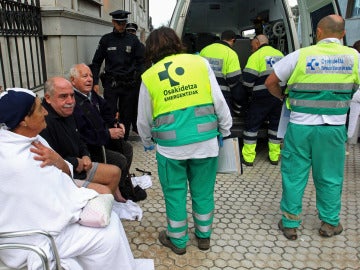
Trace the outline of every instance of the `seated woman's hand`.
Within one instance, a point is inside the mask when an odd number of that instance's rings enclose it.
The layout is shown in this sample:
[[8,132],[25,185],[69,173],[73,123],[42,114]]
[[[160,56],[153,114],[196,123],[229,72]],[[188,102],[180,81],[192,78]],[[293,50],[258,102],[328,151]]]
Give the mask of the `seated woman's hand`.
[[41,142],[36,141],[31,144],[35,147],[29,149],[31,152],[35,154],[34,159],[42,162],[40,165],[40,167],[50,166],[54,166],[66,173],[70,175],[70,170],[67,164],[61,156],[56,152],[52,149],[43,145]]

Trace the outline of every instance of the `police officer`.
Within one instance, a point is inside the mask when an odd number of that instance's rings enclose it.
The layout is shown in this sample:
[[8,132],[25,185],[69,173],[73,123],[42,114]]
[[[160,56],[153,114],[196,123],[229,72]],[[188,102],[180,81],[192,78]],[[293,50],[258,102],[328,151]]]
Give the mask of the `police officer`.
[[212,68],[215,73],[216,77],[229,108],[234,108],[234,102],[235,102],[244,108],[247,102],[247,94],[242,87],[241,80],[241,71],[240,62],[237,54],[233,48],[236,38],[235,32],[231,30],[227,30],[221,33],[221,39],[205,47],[200,51],[200,55],[208,59]]
[[138,25],[135,23],[127,23],[126,26],[126,31],[129,33],[135,34],[135,36],[138,29]]
[[269,93],[264,83],[266,79],[272,70],[273,64],[280,60],[283,56],[282,52],[270,46],[268,38],[265,35],[259,34],[251,41],[251,45],[253,53],[249,58],[243,72],[243,80],[244,86],[252,90],[252,97],[248,108],[243,135],[242,162],[248,166],[252,166],[256,156],[256,150],[258,131],[265,120],[269,120],[268,129],[268,135],[269,159],[271,164],[277,165],[279,160],[281,139],[277,138],[277,132],[281,111],[282,102]]
[[142,44],[136,36],[125,31],[126,24],[128,19],[129,12],[121,10],[111,12],[113,27],[113,32],[106,34],[101,37],[99,44],[92,61],[91,67],[94,78],[94,91],[99,92],[99,74],[102,63],[105,59],[105,67],[104,72],[101,76],[102,82],[104,89],[104,97],[112,108],[114,116],[119,111],[120,122],[124,123],[125,127],[125,133],[124,140],[128,139],[133,109],[137,100],[137,93],[138,81],[144,68],[144,52]]
[[344,177],[345,149],[347,137],[345,124],[351,98],[359,84],[359,55],[357,51],[341,44],[341,40],[345,34],[345,22],[343,18],[337,15],[328,15],[319,21],[316,31],[317,45],[306,47],[289,54],[274,65],[274,71],[268,77],[265,84],[271,93],[279,99],[285,98],[278,84],[281,81],[287,82],[287,88],[285,92],[288,96],[287,100],[291,113],[284,140],[284,147],[281,152],[282,196],[280,207],[283,214],[278,226],[286,238],[293,240],[297,239],[297,229],[301,223],[302,198],[307,184],[311,167],[314,184],[316,191],[316,204],[318,216],[321,221],[319,232],[320,236],[329,237],[340,234],[343,228],[340,222],[341,196]]

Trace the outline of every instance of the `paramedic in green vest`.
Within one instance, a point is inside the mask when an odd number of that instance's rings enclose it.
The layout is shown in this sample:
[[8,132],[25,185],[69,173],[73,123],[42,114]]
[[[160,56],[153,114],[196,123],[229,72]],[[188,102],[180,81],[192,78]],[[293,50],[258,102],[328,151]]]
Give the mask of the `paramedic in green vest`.
[[345,144],[347,137],[345,124],[351,98],[359,83],[359,55],[356,50],[342,45],[340,40],[345,36],[345,23],[343,18],[337,15],[328,15],[320,20],[316,30],[317,44],[312,46],[300,49],[286,56],[274,65],[274,71],[267,79],[265,84],[271,93],[281,100],[284,96],[278,83],[282,81],[287,83],[286,95],[287,103],[291,111],[290,118],[284,140],[284,147],[281,152],[282,196],[280,206],[282,213],[282,217],[278,224],[279,228],[288,239],[293,240],[297,239],[297,229],[301,224],[302,199],[311,168],[316,194],[316,205],[321,223],[318,233],[325,238],[340,234],[343,228],[340,222],[341,196],[344,177],[345,151]]
[[240,113],[244,111],[247,104],[247,94],[245,90],[242,86],[242,76],[239,58],[233,47],[236,40],[236,35],[234,31],[230,30],[226,30],[221,33],[221,39],[205,47],[200,51],[200,55],[206,58],[209,62],[214,72],[223,94],[228,105],[231,108],[235,111]]
[[159,233],[159,241],[175,253],[181,255],[186,253],[186,246],[189,239],[186,204],[188,185],[192,201],[192,214],[195,226],[195,235],[197,239],[199,249],[206,250],[210,248],[210,239],[214,214],[214,187],[215,183],[219,148],[223,137],[229,136],[232,123],[230,111],[222,94],[213,72],[207,60],[198,55],[186,54],[180,39],[171,28],[161,27],[151,32],[147,39],[145,52],[146,58],[153,65],[144,72],[140,89],[137,126],[145,151],[154,149],[156,143],[156,156],[158,167],[158,173],[165,199],[167,222],[167,229]]
[[256,149],[258,132],[264,121],[268,120],[268,146],[269,150],[268,154],[269,160],[272,165],[277,165],[280,157],[280,147],[281,139],[277,137],[277,133],[282,106],[282,102],[277,98],[271,95],[264,84],[266,79],[273,70],[273,65],[283,57],[282,52],[270,46],[268,38],[265,35],[261,34],[254,37],[251,44],[253,54],[249,58],[243,72],[243,84],[251,90],[252,94],[246,116],[245,127],[243,135],[242,162],[248,166],[253,166],[256,155]]

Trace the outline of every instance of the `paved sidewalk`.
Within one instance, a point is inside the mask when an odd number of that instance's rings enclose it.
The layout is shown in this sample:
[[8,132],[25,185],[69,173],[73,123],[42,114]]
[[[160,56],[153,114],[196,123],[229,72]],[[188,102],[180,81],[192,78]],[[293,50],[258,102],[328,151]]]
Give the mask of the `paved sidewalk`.
[[122,220],[135,258],[154,258],[156,270],[224,269],[228,270],[235,269],[360,269],[360,148],[359,144],[348,146],[348,151],[341,217],[344,230],[342,234],[331,238],[323,238],[318,235],[319,222],[315,205],[315,192],[311,177],[306,190],[303,202],[303,222],[298,232],[299,236],[296,241],[287,240],[277,228],[277,224],[281,216],[279,208],[279,203],[281,196],[281,185],[280,166],[273,166],[267,160],[266,146],[262,145],[253,168],[244,166],[244,174],[240,176],[229,174],[218,174],[215,197],[216,201],[216,207],[210,251],[201,251],[197,248],[194,233],[194,226],[192,221],[190,201],[188,197],[189,226],[190,240],[187,247],[187,254],[180,256],[175,254],[167,248],[162,246],[157,239],[159,232],[166,228],[165,206],[161,189],[158,179],[155,151],[144,152],[143,147],[137,137],[131,137],[134,148],[134,159],[131,172],[141,175],[134,168],[152,171],[153,186],[147,190],[148,198],[139,204],[143,210],[143,217],[141,222]]

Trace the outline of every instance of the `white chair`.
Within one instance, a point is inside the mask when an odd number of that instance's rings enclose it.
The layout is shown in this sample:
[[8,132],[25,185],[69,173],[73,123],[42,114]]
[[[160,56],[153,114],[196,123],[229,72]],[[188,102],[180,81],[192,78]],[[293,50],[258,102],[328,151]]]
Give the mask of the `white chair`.
[[[27,230],[25,231],[4,232],[0,233],[0,239],[2,240],[0,246],[0,251],[6,249],[19,249],[28,250],[36,253],[40,257],[42,264],[43,270],[50,270],[50,259],[44,251],[43,249],[35,245],[29,244],[15,243],[11,241],[12,238],[39,235],[46,237],[50,244],[52,253],[55,260],[55,270],[61,270],[60,260],[57,249],[54,239],[51,234],[45,231],[39,230]],[[0,260],[0,270],[7,270],[12,269],[3,264]],[[8,241],[4,241],[4,239],[8,239]],[[27,269],[26,267],[20,270]]]

